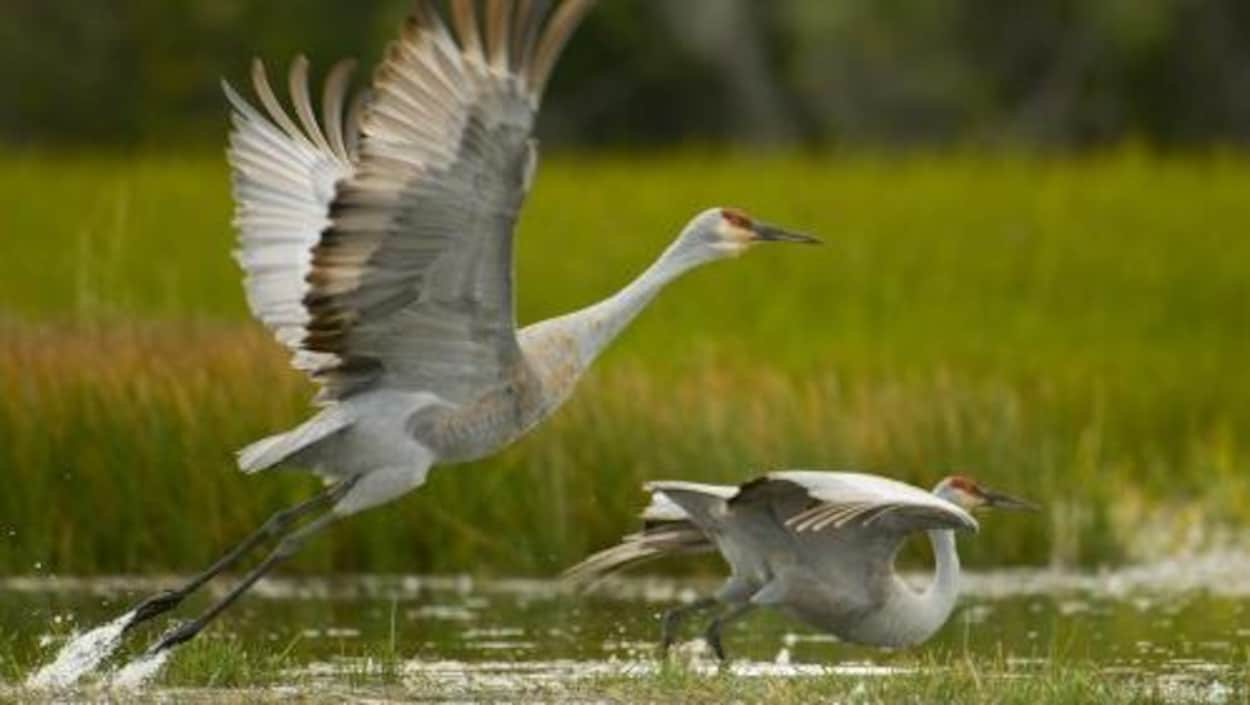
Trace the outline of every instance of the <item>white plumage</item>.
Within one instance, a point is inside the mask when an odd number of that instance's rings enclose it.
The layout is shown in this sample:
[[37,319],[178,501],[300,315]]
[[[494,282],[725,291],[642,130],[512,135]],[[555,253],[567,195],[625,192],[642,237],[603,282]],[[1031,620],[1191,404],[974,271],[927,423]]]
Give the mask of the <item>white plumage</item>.
[[860,473],[805,471],[783,471],[768,474],[768,480],[792,483],[802,488],[811,499],[818,500],[818,504],[788,519],[785,524],[797,532],[818,531],[830,526],[837,528],[858,522],[868,527],[890,514],[897,514],[915,520],[918,528],[951,524],[956,528],[974,531],[980,530],[977,521],[961,507],[928,491],[888,478]]
[[[239,246],[234,255],[245,273],[244,286],[250,311],[294,354],[294,366],[309,373],[333,364],[333,357],[304,350],[302,345],[310,318],[305,306],[313,250],[323,231],[331,225],[328,212],[335,195],[335,184],[353,174],[352,158],[343,147],[339,153],[329,148],[326,136],[313,124],[311,134],[325,147],[318,147],[289,119],[272,92],[262,64],[257,60],[253,66],[253,83],[269,114],[263,116],[227,84],[222,85],[234,110],[228,155],[234,173],[234,195],[237,206],[234,223],[239,233]],[[327,82],[326,115],[337,115],[343,112],[348,64],[339,64]],[[291,77],[302,115],[307,108],[307,62],[300,57],[292,67]],[[342,145],[341,130],[335,144]]]

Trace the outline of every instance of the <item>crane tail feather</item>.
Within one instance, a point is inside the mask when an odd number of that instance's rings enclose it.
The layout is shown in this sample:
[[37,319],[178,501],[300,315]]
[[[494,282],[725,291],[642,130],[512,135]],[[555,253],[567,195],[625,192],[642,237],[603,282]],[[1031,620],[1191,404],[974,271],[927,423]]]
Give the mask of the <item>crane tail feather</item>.
[[628,568],[666,556],[705,553],[714,549],[712,542],[692,523],[685,521],[659,523],[623,538],[621,543],[598,552],[566,570],[561,577],[562,581],[588,591],[605,578]]
[[319,443],[352,425],[352,419],[338,407],[331,406],[301,425],[287,432],[268,437],[253,443],[238,451],[237,460],[240,471],[251,474],[280,465],[313,448]]

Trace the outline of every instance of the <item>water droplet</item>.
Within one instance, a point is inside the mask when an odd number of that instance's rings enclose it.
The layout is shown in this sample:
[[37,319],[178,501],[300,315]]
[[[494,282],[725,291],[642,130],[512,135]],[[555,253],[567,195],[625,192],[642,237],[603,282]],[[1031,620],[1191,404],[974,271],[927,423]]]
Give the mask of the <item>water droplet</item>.
[[160,671],[170,654],[169,649],[155,654],[145,655],[131,662],[116,672],[110,682],[110,686],[117,689],[133,690],[140,688],[144,685]]
[[70,687],[84,675],[91,671],[112,653],[120,643],[122,634],[134,615],[132,611],[103,626],[69,639],[59,652],[53,662],[44,666],[27,679],[27,687],[39,689],[60,689]]

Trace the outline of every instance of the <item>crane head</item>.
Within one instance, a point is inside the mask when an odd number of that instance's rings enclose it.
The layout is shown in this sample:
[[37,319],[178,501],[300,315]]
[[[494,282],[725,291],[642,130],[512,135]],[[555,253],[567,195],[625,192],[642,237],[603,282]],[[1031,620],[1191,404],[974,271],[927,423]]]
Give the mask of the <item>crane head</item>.
[[935,490],[935,494],[953,503],[967,511],[988,508],[1011,510],[1036,511],[1040,508],[1034,503],[984,487],[969,477],[961,475],[954,475],[944,479]]
[[742,210],[734,208],[715,208],[700,214],[688,227],[684,238],[708,249],[712,256],[736,256],[758,244],[775,242],[805,244],[821,244],[822,240],[756,220]]

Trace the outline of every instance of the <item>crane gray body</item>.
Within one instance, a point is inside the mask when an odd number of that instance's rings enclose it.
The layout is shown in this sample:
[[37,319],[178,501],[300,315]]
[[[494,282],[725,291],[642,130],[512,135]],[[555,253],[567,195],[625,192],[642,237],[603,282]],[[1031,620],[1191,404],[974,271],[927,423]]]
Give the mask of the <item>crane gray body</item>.
[[[894,569],[894,559],[905,535],[925,529],[925,523],[894,520],[894,525],[865,526],[853,523],[819,532],[797,532],[785,522],[808,508],[813,499],[804,488],[777,476],[747,486],[728,499],[696,490],[664,489],[665,483],[652,484],[689,513],[693,523],[709,537],[731,568],[731,576],[716,597],[724,603],[774,607],[809,625],[855,643],[884,646],[905,646],[923,642],[944,623],[955,603],[959,562],[949,528],[931,532],[938,563],[929,597],[906,584]],[[956,506],[948,503],[949,517],[945,524],[975,531],[977,522]]]
[[[709,485],[676,481],[648,483],[653,500],[643,513],[644,529],[568,570],[568,577],[578,581],[594,580],[630,565],[666,555],[716,550],[730,567],[731,575],[712,600],[696,603],[695,607],[724,606],[730,621],[757,607],[774,607],[811,626],[853,643],[893,647],[911,646],[927,640],[947,621],[957,599],[960,567],[953,531],[977,531],[978,523],[966,510],[992,498],[1000,506],[1026,506],[1024,502],[986,491],[976,497],[961,488],[962,478],[950,478],[930,492],[884,478],[856,473],[783,471],[737,486]],[[895,570],[895,556],[908,536],[922,532],[928,536],[936,558],[933,579],[921,590],[907,584]],[[717,618],[708,638],[720,654],[719,632],[725,618]],[[665,644],[671,642],[670,619],[665,619]]]
[[257,530],[180,588],[152,596],[130,612],[124,631],[171,610],[190,594],[268,541],[276,546],[201,616],[166,635],[149,650],[149,658],[192,638],[274,566],[297,553],[309,538],[345,517],[393,500],[422,485],[432,467],[485,458],[520,438],[560,407],[602,349],[673,279],[700,265],[740,254],[759,242],[819,242],[754,220],[734,209],[710,209],[694,217],[656,263],[614,296],[572,314],[519,329],[515,319],[514,230],[538,167],[538,151],[532,135],[544,89],[560,53],[596,0],[561,0],[553,3],[465,0],[415,0],[412,13],[373,74],[370,86],[348,105],[348,87],[353,62],[341,62],[327,74],[319,116],[310,90],[308,61],[299,56],[288,73],[289,110],[275,94],[263,64],[254,61],[252,79],[258,106],[222,83],[233,113],[229,149],[240,265],[249,309],[291,353],[293,366],[321,386],[318,412],[296,428],[259,440],[238,452],[239,467],[249,473],[280,467],[308,469],[329,481],[323,494],[276,513]]
[[335,511],[345,515],[381,504],[422,484],[432,465],[465,463],[487,457],[521,438],[563,404],[601,351],[636,317],[667,284],[696,266],[737,254],[714,246],[719,238],[720,209],[711,209],[699,215],[685,228],[671,247],[644,273],[612,297],[574,313],[528,326],[517,332],[518,355],[501,370],[497,380],[453,402],[429,391],[412,392],[379,386],[366,387],[331,402],[314,418],[292,431],[260,441],[240,452],[240,466],[247,472],[282,466],[307,468],[329,479],[361,478],[358,486],[340,502]]

